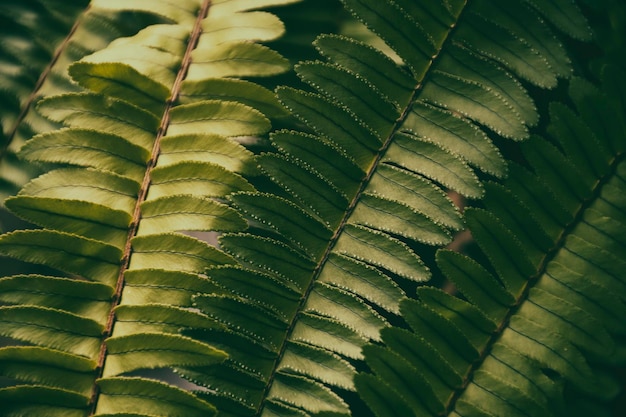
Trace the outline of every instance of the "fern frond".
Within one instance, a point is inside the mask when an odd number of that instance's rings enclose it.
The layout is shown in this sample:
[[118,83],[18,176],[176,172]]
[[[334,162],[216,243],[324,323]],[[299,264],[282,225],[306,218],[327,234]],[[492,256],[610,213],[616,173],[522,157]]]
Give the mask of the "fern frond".
[[32,1],[19,4],[3,4],[0,10],[0,18],[2,22],[2,43],[0,50],[2,61],[0,101],[2,104],[0,110],[0,172],[2,200],[8,195],[14,194],[24,182],[22,178],[23,174],[12,150],[8,149],[13,139],[16,126],[20,121],[23,106],[29,106],[28,102],[41,74],[53,59],[56,47],[71,29],[75,19],[85,9],[86,3],[77,2],[65,7],[58,3],[48,4],[37,1]]
[[[623,346],[626,282],[624,271],[624,231],[626,207],[623,195],[625,173],[624,111],[623,100],[614,94],[615,87],[623,84],[624,72],[607,65],[601,91],[583,79],[575,78],[570,81],[570,93],[575,109],[559,103],[551,104],[549,132],[551,140],[535,136],[521,145],[529,167],[511,166],[510,177],[501,183],[486,184],[485,209],[473,208],[466,211],[468,225],[485,258],[481,262],[452,251],[440,251],[437,256],[438,265],[463,295],[462,299],[433,288],[418,289],[418,300],[404,301],[400,309],[411,331],[390,328],[381,330],[385,347],[369,346],[363,350],[372,374],[358,374],[355,385],[377,416],[434,415],[466,416],[583,415],[587,402],[606,402],[619,392],[619,385],[606,372],[606,367],[624,364]],[[598,108],[606,112],[598,122]]]
[[51,2],[29,1],[18,4],[3,4],[0,10],[0,19],[2,19],[2,47],[1,52],[3,60],[2,83],[2,123],[4,135],[9,135],[13,124],[18,119],[21,105],[27,101],[41,73],[53,58],[57,45],[62,42],[74,23],[79,14],[85,9],[87,2],[75,2],[70,5],[64,5],[60,2]]
[[101,9],[88,2],[77,2],[39,1],[35,0],[18,3],[5,2],[0,9],[0,16],[3,20],[2,48],[0,52],[3,62],[2,81],[2,108],[0,121],[5,139],[0,142],[0,180],[3,184],[0,188],[0,197],[3,201],[8,195],[14,195],[21,186],[40,172],[36,166],[27,164],[16,157],[16,153],[26,141],[36,134],[56,129],[57,125],[39,114],[34,107],[41,98],[57,94],[76,91],[80,88],[67,76],[67,66],[93,51],[103,48],[114,39],[134,33],[157,18],[149,12],[143,15]]
[[[539,118],[522,82],[551,87],[571,70],[563,49],[547,25],[525,1],[517,4],[544,35],[535,34],[528,28],[510,24],[509,14],[487,2],[427,2],[347,0],[345,6],[400,57],[401,64],[367,44],[343,36],[323,35],[314,43],[326,60],[297,63],[295,70],[310,90],[279,86],[278,95],[285,107],[309,128],[305,131],[279,130],[270,136],[275,149],[258,157],[259,168],[279,190],[234,193],[228,198],[251,221],[252,231],[223,235],[220,246],[241,265],[210,268],[206,273],[224,288],[212,295],[198,295],[197,306],[226,327],[206,332],[203,339],[230,353],[228,360],[204,370],[182,370],[198,383],[213,389],[207,395],[228,416],[350,415],[349,408],[333,389],[355,389],[341,377],[317,371],[330,361],[344,373],[356,372],[339,359],[351,361],[363,358],[361,349],[369,341],[380,341],[380,332],[390,326],[384,314],[400,312],[406,295],[401,288],[409,282],[422,282],[430,278],[429,268],[415,251],[416,246],[444,246],[463,225],[460,215],[445,193],[450,189],[474,199],[485,193],[479,175],[505,176],[506,163],[488,136],[495,135],[522,141]],[[566,11],[580,18],[579,10],[571,4]],[[559,19],[551,12],[542,10],[549,19]]]
[[[143,370],[182,367],[202,367],[223,361],[227,354],[213,344],[181,334],[181,330],[216,331],[225,326],[192,306],[193,293],[210,293],[219,287],[203,274],[209,266],[235,266],[235,258],[217,248],[184,232],[194,231],[242,232],[247,226],[242,217],[225,202],[228,194],[255,190],[242,174],[255,173],[251,153],[233,138],[264,135],[270,128],[269,120],[258,110],[235,100],[238,94],[205,98],[212,85],[238,85],[239,90],[253,83],[232,78],[240,75],[263,77],[286,71],[288,64],[280,55],[259,43],[282,35],[283,24],[270,13],[254,11],[261,3],[194,1],[133,1],[92,3],[117,11],[148,11],[171,19],[171,23],[151,25],[131,37],[120,38],[68,67],[71,78],[85,90],[46,98],[39,102],[40,112],[65,127],[35,136],[23,148],[22,156],[32,162],[50,164],[50,171],[30,181],[17,195],[6,200],[7,208],[42,229],[13,231],[0,237],[1,254],[59,270],[57,276],[23,275],[0,278],[0,334],[28,345],[3,348],[1,368],[14,384],[0,390],[5,415],[134,415],[169,416],[214,415],[215,408],[192,392],[141,375]],[[252,96],[262,109],[279,109],[271,93],[254,84],[254,92],[264,92],[260,97],[244,92],[242,101],[249,103]],[[17,373],[13,361],[18,360],[24,368]],[[55,369],[50,378],[45,378],[44,369]],[[28,398],[38,392],[40,401]]]
[[[563,410],[563,387],[579,396],[611,395],[616,385],[597,376],[592,362],[614,352],[623,331],[623,262],[615,256],[623,246],[623,106],[621,74],[607,67],[610,100],[576,78],[571,96],[578,112],[556,104],[552,108],[554,144],[529,134],[540,118],[527,89],[551,88],[573,71],[557,30],[581,41],[591,37],[584,17],[572,0],[463,1],[344,0],[360,39],[374,39],[376,45],[337,34],[322,35],[314,42],[321,59],[305,48],[285,58],[259,42],[289,50],[303,42],[298,31],[281,45],[282,23],[262,8],[287,6],[295,0],[93,0],[91,5],[104,13],[149,13],[160,22],[104,48],[97,30],[91,54],[68,68],[80,91],[42,99],[38,109],[61,128],[37,136],[24,146],[21,155],[50,171],[27,184],[6,206],[43,229],[13,232],[0,237],[0,253],[60,271],[0,278],[0,334],[13,343],[0,351],[0,369],[7,385],[0,390],[1,414],[71,416],[181,416],[194,415],[253,416],[346,416],[352,413],[350,400],[360,396],[379,416],[444,415],[551,415]],[[456,283],[468,302],[431,288],[420,288],[417,301],[409,291],[429,279],[434,249],[445,245],[468,223],[490,261],[477,261],[443,250],[437,263]],[[532,172],[506,161],[495,144],[522,140]],[[447,194],[450,190],[470,199],[485,198],[485,209],[468,209],[466,222]],[[592,284],[557,265],[559,255],[600,278]],[[286,70],[300,55],[309,59],[295,66],[300,83],[288,77],[254,82]],[[187,231],[223,232],[217,246],[194,238]],[[183,390],[154,376],[153,369],[173,371]],[[280,127],[265,140],[271,118],[280,118]],[[278,89],[278,101],[267,87],[279,81],[292,83]],[[585,144],[592,132],[598,137],[598,147]],[[605,250],[588,243],[598,238]]]

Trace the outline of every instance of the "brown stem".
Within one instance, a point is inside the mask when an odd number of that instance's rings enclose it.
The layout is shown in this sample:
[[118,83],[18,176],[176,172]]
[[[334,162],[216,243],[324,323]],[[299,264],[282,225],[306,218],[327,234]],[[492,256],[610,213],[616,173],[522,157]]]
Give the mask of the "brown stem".
[[[368,171],[361,182],[359,189],[354,196],[346,210],[345,214],[334,233],[323,255],[313,271],[309,285],[300,300],[300,303],[293,317],[289,326],[284,340],[288,340],[294,328],[300,312],[303,311],[307,300],[324,266],[328,260],[333,249],[344,230],[352,213],[355,209],[361,197],[365,192],[370,181],[390,145],[407,118],[423,86],[424,80],[422,79],[416,85],[400,117],[395,121],[390,133],[384,141]],[[275,375],[274,371],[270,377],[264,391],[263,398],[257,409],[257,416],[261,415],[264,405],[264,401],[271,388]],[[287,343],[283,343],[276,359],[274,369],[281,360],[286,351]],[[433,56],[424,73],[427,73],[437,60],[439,54]],[[441,43],[440,51],[443,49],[443,45],[447,40],[454,27],[451,27],[447,37]]]
[[[208,14],[211,4],[211,0],[204,0],[193,28],[179,71],[171,89],[171,93],[164,110],[160,125],[157,131],[150,160],[148,161],[145,173],[136,202],[124,249],[111,307],[103,336],[103,340],[97,362],[98,369],[96,379],[101,378],[103,374],[107,355],[106,339],[112,336],[115,323],[115,308],[120,304],[125,282],[124,277],[129,267],[132,254],[132,239],[136,236],[141,218],[141,206],[146,199],[151,181],[151,173],[157,164],[160,153],[160,144],[162,139],[166,134],[170,123],[171,111],[179,96],[182,83],[186,76],[191,62],[191,53],[196,47],[202,31],[201,24]],[[99,392],[98,385],[94,384],[91,398],[92,410],[91,415],[95,414]]]

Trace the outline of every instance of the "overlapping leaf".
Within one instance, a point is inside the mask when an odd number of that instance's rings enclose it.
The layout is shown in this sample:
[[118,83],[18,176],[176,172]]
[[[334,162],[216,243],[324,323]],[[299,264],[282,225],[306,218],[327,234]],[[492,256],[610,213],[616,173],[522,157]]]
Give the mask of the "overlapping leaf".
[[442,251],[438,253],[438,264],[463,295],[463,300],[428,286],[418,290],[419,301],[404,301],[400,308],[411,330],[384,329],[381,334],[386,347],[366,347],[366,360],[373,373],[358,375],[355,386],[377,416],[437,415],[462,416],[586,415],[589,409],[599,415],[605,411],[595,403],[610,400],[619,390],[619,386],[602,368],[624,363],[623,346],[626,282],[624,264],[626,205],[623,197],[626,171],[625,113],[622,99],[615,91],[615,86],[624,86],[624,72],[607,65],[604,74],[604,92],[578,77],[570,82],[570,94],[576,110],[557,102],[550,107],[550,140],[535,136],[521,146],[529,167],[512,166],[509,178],[501,184],[487,183],[486,209],[467,209],[467,219],[470,230],[488,260],[480,263],[456,252]]
[[[239,192],[228,197],[255,227],[252,233],[225,234],[219,242],[241,265],[213,268],[206,273],[224,288],[213,295],[197,296],[197,306],[226,327],[205,332],[205,341],[219,340],[230,356],[225,362],[203,371],[186,371],[199,383],[206,384],[225,414],[235,416],[348,415],[351,411],[331,387],[354,389],[344,381],[354,371],[350,361],[362,358],[361,348],[368,340],[379,340],[379,332],[389,325],[379,312],[401,313],[402,284],[429,279],[429,270],[413,249],[421,245],[442,246],[450,241],[452,233],[464,227],[459,214],[445,193],[450,189],[473,199],[484,195],[479,175],[504,176],[507,166],[489,137],[493,134],[516,140],[525,139],[538,117],[522,81],[550,88],[571,70],[563,49],[534,7],[520,0],[513,5],[533,24],[529,27],[511,24],[510,11],[487,2],[430,2],[346,0],[344,5],[399,56],[401,64],[364,42],[337,35],[323,35],[314,42],[325,61],[309,61],[296,64],[296,72],[310,89],[278,88],[278,95],[285,107],[303,123],[305,131],[279,130],[270,136],[275,150],[258,157],[260,170],[279,188],[279,192]],[[549,21],[560,21],[561,13],[538,8]],[[342,376],[317,371],[331,364]],[[580,12],[571,5],[562,10],[579,18]],[[587,31],[576,29],[575,35],[588,36]]]
[[86,1],[73,3],[29,1],[11,4],[5,2],[0,9],[0,19],[2,19],[2,68],[2,112],[2,133],[5,140],[1,141],[3,151],[7,145],[15,125],[20,116],[21,108],[28,100],[36,84],[40,74],[48,66],[54,55],[56,47],[70,31],[75,20],[87,5]]
[[[0,249],[4,255],[60,270],[59,276],[23,275],[1,279],[0,334],[33,346],[0,348],[1,369],[17,383],[1,391],[3,410],[12,415],[157,415],[168,416],[213,415],[216,408],[193,394],[161,382],[131,375],[141,369],[204,366],[223,361],[227,354],[214,345],[180,334],[180,329],[217,330],[224,326],[191,306],[193,293],[208,293],[218,287],[203,274],[208,267],[234,265],[236,259],[213,246],[181,231],[242,231],[247,225],[241,216],[226,204],[226,196],[234,192],[251,192],[254,188],[241,174],[255,172],[250,152],[232,138],[262,135],[270,128],[268,119],[250,103],[264,110],[279,109],[276,100],[260,86],[233,78],[239,76],[269,76],[283,71],[289,66],[284,58],[259,43],[282,35],[282,23],[268,12],[246,12],[259,2],[227,3],[192,0],[175,4],[167,1],[135,1],[101,4],[117,11],[149,11],[171,19],[173,23],[150,25],[132,37],[121,38],[70,66],[70,76],[86,91],[44,98],[37,106],[43,115],[66,127],[36,136],[22,148],[21,156],[33,162],[49,164],[55,168],[33,180],[5,204],[18,215],[43,228],[14,232],[0,236]],[[232,84],[241,91],[253,84],[254,92],[212,97],[216,85],[227,91]],[[24,372],[15,371],[18,362]]]
[[[483,176],[503,177],[507,166],[489,137],[525,139],[538,116],[523,84],[552,87],[571,70],[552,26],[582,40],[589,36],[584,19],[571,1],[466,1],[345,0],[348,9],[395,52],[396,61],[365,43],[335,35],[320,36],[315,44],[325,60],[300,63],[296,71],[308,87],[278,89],[281,101],[303,124],[302,131],[282,130],[271,135],[274,149],[251,164],[251,154],[228,137],[260,135],[270,127],[263,115],[285,115],[269,91],[248,81],[234,78],[268,75],[285,68],[285,60],[253,40],[271,40],[281,32],[274,16],[246,10],[285,4],[291,0],[213,1],[196,48],[186,53],[200,5],[197,1],[93,1],[98,7],[147,11],[165,17],[171,24],[154,26],[74,65],[70,73],[89,92],[50,98],[41,104],[42,111],[67,128],[41,136],[24,147],[24,155],[35,161],[63,166],[31,182],[9,205],[22,216],[49,229],[6,235],[0,242],[12,256],[64,270],[70,277],[18,276],[1,280],[7,335],[40,346],[0,350],[2,372],[26,384],[0,390],[7,414],[83,415],[97,396],[97,415],[213,415],[213,402],[224,416],[278,416],[349,415],[350,410],[335,388],[358,391],[380,415],[436,414],[455,405],[460,416],[477,403],[514,416],[518,409],[497,401],[503,396],[525,402],[530,414],[542,414],[560,386],[536,364],[546,362],[585,390],[585,366],[566,368],[542,343],[568,349],[567,359],[582,364],[568,339],[541,335],[541,325],[515,318],[513,327],[527,336],[508,336],[510,345],[534,343],[535,357],[493,346],[490,337],[518,300],[545,306],[560,297],[547,290],[526,296],[525,281],[551,248],[560,246],[563,224],[578,218],[576,205],[589,189],[587,184],[551,172],[584,161],[585,151],[559,151],[533,139],[540,152],[529,158],[550,184],[532,188],[550,195],[565,183],[575,194],[559,193],[556,204],[534,210],[545,230],[534,232],[532,216],[494,206],[497,246],[486,236],[478,240],[496,255],[515,255],[493,264],[505,286],[478,264],[460,260],[468,300],[475,294],[482,300],[471,305],[434,290],[420,290],[421,302],[405,301],[403,283],[427,280],[430,273],[415,248],[445,245],[464,222],[445,194],[450,189],[472,199],[484,195]],[[123,375],[140,367],[178,367],[179,373],[207,390],[194,395],[159,382]],[[225,230],[220,250],[177,232],[189,230]],[[491,346],[500,363],[473,372],[471,381],[463,372]],[[535,175],[515,168],[507,185],[519,196],[526,181],[536,181]],[[388,327],[386,314],[400,314],[425,336]],[[360,376],[355,387],[353,361],[365,355],[377,376]],[[275,184],[257,192],[244,177],[259,172],[256,165]],[[499,364],[514,364],[540,388],[517,389],[527,382]],[[577,332],[577,343],[600,352],[585,332]],[[571,308],[575,320],[595,328],[584,312]],[[474,211],[469,222],[476,228],[490,216]],[[362,347],[382,339],[389,347]],[[592,336],[605,343],[608,335],[598,330]],[[501,389],[495,399],[480,389]],[[486,185],[488,196],[503,190]],[[243,215],[253,228],[245,233]],[[103,376],[92,393],[94,376]],[[103,331],[109,343],[101,351]],[[593,161],[590,171],[606,162]]]
[[2,80],[1,119],[3,139],[0,143],[0,195],[2,202],[8,195],[14,195],[27,181],[40,172],[37,167],[25,163],[15,155],[27,139],[38,133],[49,131],[58,127],[36,111],[35,105],[42,97],[76,91],[80,88],[67,76],[67,66],[90,53],[104,47],[114,39],[132,34],[158,19],[152,12],[127,14],[120,10],[105,10],[85,1],[71,2],[34,0],[25,2],[4,2],[0,9],[2,21],[2,48],[0,52],[3,61]]

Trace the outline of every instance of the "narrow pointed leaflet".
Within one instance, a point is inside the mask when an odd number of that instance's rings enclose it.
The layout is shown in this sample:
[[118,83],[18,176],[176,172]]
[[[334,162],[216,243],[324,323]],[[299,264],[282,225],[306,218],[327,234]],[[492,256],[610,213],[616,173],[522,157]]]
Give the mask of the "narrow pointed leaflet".
[[[271,76],[289,68],[286,59],[257,42],[270,40],[282,35],[283,25],[273,14],[247,11],[253,2],[232,8],[218,2],[189,0],[178,3],[174,15],[171,2],[130,0],[116,5],[110,2],[105,5],[116,10],[149,11],[171,18],[170,23],[150,25],[132,37],[121,38],[70,66],[70,75],[85,91],[46,98],[39,103],[41,113],[65,127],[33,138],[21,150],[23,158],[53,166],[50,171],[33,180],[5,204],[18,215],[43,228],[16,232],[0,236],[0,249],[3,254],[60,271],[55,275],[22,275],[0,279],[2,335],[34,345],[2,348],[2,370],[16,380],[16,385],[2,390],[3,406],[8,412],[83,416],[124,414],[160,416],[214,415],[217,409],[196,394],[147,375],[144,370],[206,366],[223,361],[228,354],[214,345],[182,333],[182,329],[208,330],[223,327],[220,323],[193,307],[192,294],[215,292],[218,287],[203,274],[208,267],[235,265],[235,258],[186,232],[241,232],[247,225],[241,216],[227,204],[226,196],[234,192],[251,192],[255,189],[241,174],[256,171],[251,162],[252,153],[232,138],[265,134],[270,122],[260,111],[241,102],[210,97],[212,85],[240,83],[234,76]],[[254,86],[265,98],[255,101],[263,109],[278,108],[275,100],[262,86]],[[56,369],[57,377],[42,379],[40,369]],[[17,374],[9,364],[19,358],[25,371]],[[237,74],[230,71],[244,55],[247,63]],[[33,392],[40,392],[41,401],[28,401]]]

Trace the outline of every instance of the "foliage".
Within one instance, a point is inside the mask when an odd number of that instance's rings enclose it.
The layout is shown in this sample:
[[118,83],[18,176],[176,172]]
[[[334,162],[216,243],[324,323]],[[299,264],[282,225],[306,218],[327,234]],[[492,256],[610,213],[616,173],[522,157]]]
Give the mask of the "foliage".
[[0,174],[0,197],[4,200],[7,196],[15,193],[36,172],[34,167],[29,167],[16,157],[16,152],[32,135],[59,127],[42,117],[34,110],[36,101],[44,96],[77,90],[67,74],[67,66],[86,55],[104,47],[113,39],[134,33],[141,28],[157,21],[156,16],[134,12],[113,11],[90,6],[87,1],[45,1],[31,0],[23,2],[4,2],[1,7],[2,31],[2,78],[0,100],[2,104],[0,143],[0,156],[2,163]]
[[[566,0],[463,1],[343,0],[344,13],[330,0],[321,5],[298,0],[96,0],[72,3],[28,1],[31,20],[17,21],[1,51],[4,66],[20,69],[31,78],[8,77],[1,85],[18,99],[2,115],[6,147],[0,178],[36,176],[15,193],[7,186],[6,208],[34,226],[0,235],[0,254],[24,262],[23,270],[0,277],[0,335],[10,340],[0,351],[0,371],[5,378],[0,394],[3,416],[277,416],[517,416],[610,415],[611,402],[622,390],[613,370],[624,365],[626,162],[626,71],[612,60],[623,47],[624,5],[608,1],[600,7]],[[455,237],[469,234],[473,239],[459,253]],[[31,42],[30,54],[18,55],[12,45]],[[54,36],[31,35],[41,26],[54,30]],[[16,9],[3,6],[0,17],[10,19]],[[12,162],[17,155],[40,175]]]

